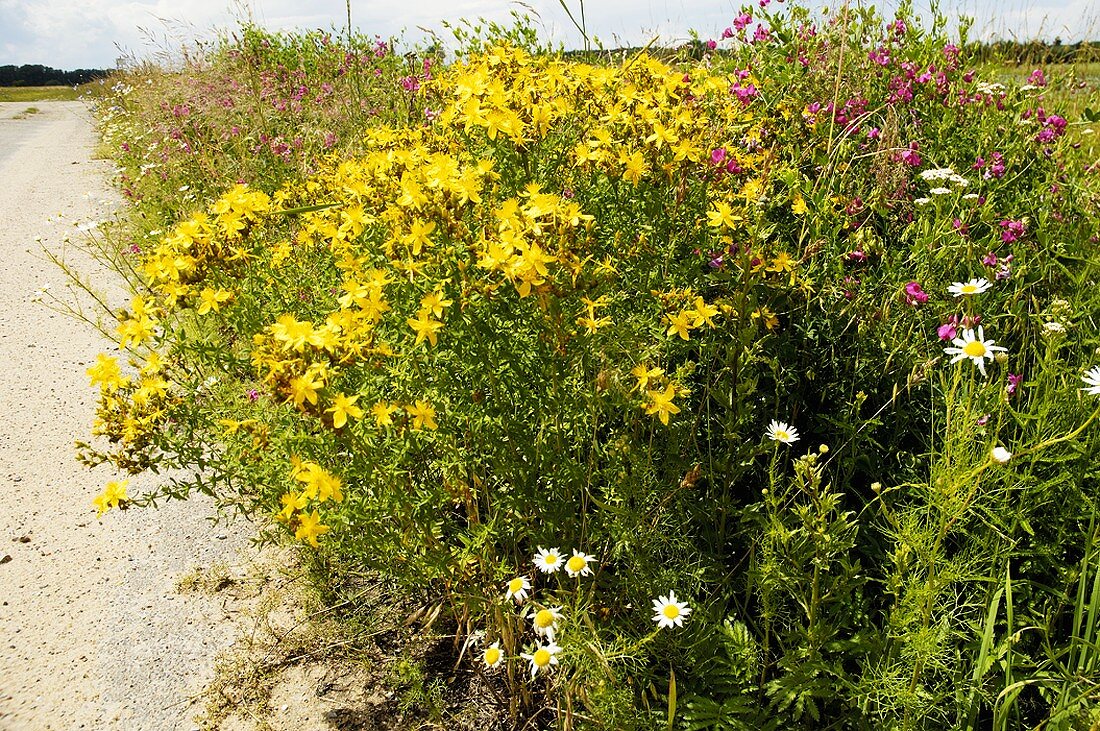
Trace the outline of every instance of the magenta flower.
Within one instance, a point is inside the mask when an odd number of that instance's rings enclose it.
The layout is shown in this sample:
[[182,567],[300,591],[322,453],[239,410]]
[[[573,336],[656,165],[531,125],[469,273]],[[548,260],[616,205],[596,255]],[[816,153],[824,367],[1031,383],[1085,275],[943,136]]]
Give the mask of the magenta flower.
[[1002,229],[1002,241],[1006,243],[1011,243],[1016,241],[1026,235],[1026,226],[1022,221],[1016,220],[1006,219],[999,222]]
[[1008,396],[1014,396],[1023,380],[1023,374],[1021,373],[1015,374],[1009,373],[1007,377],[1006,392]]
[[915,281],[910,281],[905,286],[905,298],[906,304],[916,307],[922,305],[927,302],[929,298],[928,294],[923,291],[920,284]]
[[258,400],[260,395],[257,389],[249,389],[246,395],[247,395],[248,400],[254,402]]
[[1048,84],[1042,69],[1035,69],[1028,78],[1027,83],[1039,87],[1044,87]]
[[958,332],[955,324],[949,322],[943,324],[938,327],[937,332],[938,338],[943,341],[950,341],[957,337]]

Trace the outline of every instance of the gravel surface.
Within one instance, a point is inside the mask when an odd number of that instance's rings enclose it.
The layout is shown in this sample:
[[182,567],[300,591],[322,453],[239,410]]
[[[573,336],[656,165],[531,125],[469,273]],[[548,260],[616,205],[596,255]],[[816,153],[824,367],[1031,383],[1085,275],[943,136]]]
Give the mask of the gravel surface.
[[[210,502],[173,503],[156,510],[112,511],[97,521],[91,501],[106,481],[120,477],[105,466],[90,471],[76,462],[73,441],[89,436],[96,398],[84,372],[99,352],[117,350],[83,322],[53,312],[32,300],[41,287],[65,294],[67,276],[43,257],[42,248],[61,254],[116,302],[124,301],[121,281],[67,243],[81,239],[86,222],[106,219],[120,202],[108,183],[110,164],[92,159],[95,137],[89,116],[80,102],[35,102],[39,114],[19,115],[31,104],[0,104],[0,376],[0,640],[0,731],[97,729],[133,731],[191,729],[197,708],[191,698],[211,678],[214,655],[233,641],[230,611],[218,597],[176,593],[175,581],[190,569],[220,561],[235,563],[249,530],[243,526],[212,526]],[[154,483],[139,477],[130,483],[131,495]]]

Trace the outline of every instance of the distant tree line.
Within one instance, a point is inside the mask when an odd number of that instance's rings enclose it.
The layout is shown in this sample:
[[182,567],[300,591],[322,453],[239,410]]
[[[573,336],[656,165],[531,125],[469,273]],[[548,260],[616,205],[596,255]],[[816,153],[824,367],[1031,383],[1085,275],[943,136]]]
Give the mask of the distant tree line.
[[79,69],[71,71],[65,71],[41,65],[2,65],[0,69],[0,86],[73,86],[89,82],[96,79],[105,77],[111,72],[100,69]]
[[999,41],[977,44],[978,58],[984,61],[1014,62],[1018,64],[1031,64],[1086,63],[1100,60],[1100,42],[1088,41],[1066,44],[1057,38],[1053,42],[1035,41]]

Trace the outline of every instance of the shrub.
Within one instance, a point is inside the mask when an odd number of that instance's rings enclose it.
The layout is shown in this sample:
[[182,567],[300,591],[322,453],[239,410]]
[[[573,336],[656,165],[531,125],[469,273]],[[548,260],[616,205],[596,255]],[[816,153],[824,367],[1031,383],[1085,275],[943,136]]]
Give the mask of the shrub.
[[[163,488],[174,497],[197,487],[295,537],[333,586],[368,568],[440,603],[509,695],[515,722],[552,708],[560,724],[609,728],[968,727],[1082,723],[1097,693],[1094,423],[1099,413],[1078,383],[1094,356],[1096,180],[1077,158],[1066,120],[1048,110],[1044,89],[1004,86],[967,65],[966,47],[901,15],[886,25],[870,10],[848,11],[817,25],[803,8],[777,12],[743,9],[719,49],[692,62],[633,52],[621,60],[571,59],[494,44],[449,65],[429,64],[377,91],[390,105],[345,148],[323,152],[321,119],[362,92],[349,84],[309,121],[301,153],[281,161],[230,142],[199,153],[208,169],[182,166],[146,183],[166,215],[179,204],[165,189],[200,178],[223,191],[134,255],[138,294],[117,328],[136,374],[104,355],[92,374],[102,393],[96,430],[108,440],[84,455],[132,471],[178,465],[199,470]],[[257,76],[247,56],[254,51],[305,84],[344,54],[322,36],[288,37],[271,46],[250,30],[208,72]],[[131,135],[141,113],[105,116],[107,135]],[[289,130],[302,119],[258,121],[251,129]],[[163,82],[188,89],[194,75]],[[159,494],[122,498],[141,505]]]

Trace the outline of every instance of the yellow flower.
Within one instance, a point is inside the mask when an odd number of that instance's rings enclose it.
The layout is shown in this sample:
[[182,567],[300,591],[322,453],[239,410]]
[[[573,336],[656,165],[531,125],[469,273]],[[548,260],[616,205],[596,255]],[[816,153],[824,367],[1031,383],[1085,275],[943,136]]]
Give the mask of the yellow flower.
[[714,208],[707,212],[708,220],[708,225],[713,228],[722,228],[733,229],[743,218],[735,214],[727,203],[719,201],[714,204]]
[[212,311],[216,312],[220,311],[220,306],[233,298],[233,292],[226,290],[214,290],[210,288],[205,288],[200,294],[200,302],[196,310],[197,314],[202,315],[206,314]]
[[155,322],[147,316],[141,315],[140,317],[128,319],[120,323],[116,331],[120,338],[120,347],[126,348],[128,344],[139,345],[151,338],[154,333]]
[[417,400],[413,406],[406,406],[406,410],[413,419],[412,429],[419,430],[423,428],[434,430],[438,428],[437,424],[435,420],[436,415],[436,411],[427,401]]
[[309,514],[303,513],[299,515],[299,524],[295,532],[295,538],[306,541],[313,547],[319,547],[318,537],[323,534],[329,531],[329,527],[321,524],[317,510]]
[[98,384],[103,390],[115,389],[127,383],[129,379],[122,377],[120,368],[116,359],[104,353],[99,353],[96,358],[96,364],[88,369],[86,373],[90,378],[92,387]]
[[452,304],[452,300],[444,298],[441,291],[437,290],[423,297],[421,301],[421,311],[426,312],[437,317],[442,317],[444,309]]
[[289,522],[293,517],[295,513],[304,509],[308,504],[308,500],[304,494],[291,491],[281,496],[281,500],[283,508],[276,516],[277,519],[284,522]]
[[371,412],[378,427],[388,426],[393,424],[392,414],[399,410],[400,406],[393,404],[387,404],[384,402],[377,402],[371,408]]
[[646,393],[650,401],[642,406],[648,415],[657,415],[660,420],[664,425],[668,425],[670,414],[675,414],[680,413],[680,408],[675,405],[672,401],[676,394],[676,389],[674,385],[669,383],[663,392],[649,389]]
[[437,343],[437,337],[436,332],[443,326],[442,322],[436,321],[431,319],[431,312],[427,310],[421,310],[418,314],[417,319],[407,319],[408,325],[416,332],[417,336],[414,345],[419,345],[427,338],[433,348]]
[[804,199],[800,194],[796,194],[792,199],[791,210],[796,215],[804,215],[809,210]]
[[316,380],[316,376],[312,373],[308,372],[300,376],[296,376],[289,381],[289,388],[290,394],[287,400],[294,402],[295,406],[300,407],[307,401],[314,406],[318,403],[318,392],[324,385],[322,381]]
[[345,426],[349,417],[358,419],[363,417],[363,410],[354,404],[359,398],[358,394],[350,397],[340,393],[334,397],[331,407],[325,411],[332,414],[333,425],[335,429],[339,429]]
[[112,481],[107,483],[103,492],[94,499],[93,503],[97,510],[97,518],[101,516],[110,509],[119,507],[128,500],[127,490],[128,480],[124,480],[120,482]]
[[658,378],[665,373],[662,368],[648,369],[645,364],[638,364],[630,373],[637,378],[638,383],[635,389],[641,391],[646,390],[651,380]]
[[319,500],[323,502],[331,499],[335,502],[342,502],[343,497],[341,480],[327,471],[315,462],[303,462],[293,473],[295,480],[305,484],[301,494],[310,499]]
[[696,328],[700,327],[704,324],[712,328],[716,326],[712,318],[719,313],[719,309],[713,305],[707,304],[702,297],[696,297],[694,310],[687,311],[687,314],[693,317],[692,327]]
[[786,252],[781,252],[774,258],[772,264],[766,270],[777,273],[782,272],[792,272],[797,264]]
[[670,315],[666,315],[669,325],[667,332],[668,336],[675,334],[685,341],[690,339],[689,332],[694,326],[690,319],[691,313],[688,311],[683,311],[674,316]]

